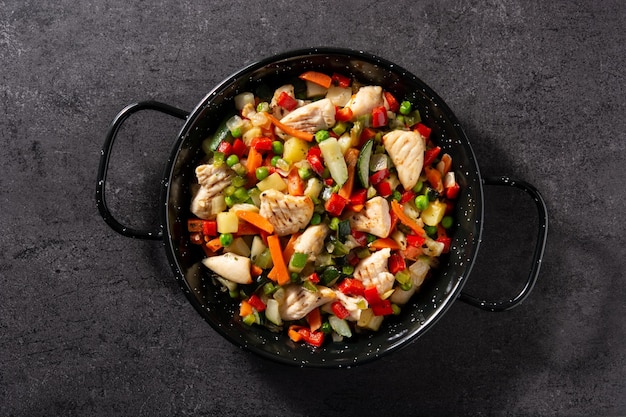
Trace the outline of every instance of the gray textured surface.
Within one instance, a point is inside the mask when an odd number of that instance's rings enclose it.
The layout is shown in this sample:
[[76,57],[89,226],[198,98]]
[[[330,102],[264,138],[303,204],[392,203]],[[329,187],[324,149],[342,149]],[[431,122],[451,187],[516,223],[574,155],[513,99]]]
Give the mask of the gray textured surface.
[[[0,0],[0,243],[0,416],[71,415],[291,415],[626,415],[626,316],[625,247],[626,56],[626,4],[621,1],[458,1],[335,3],[233,1],[204,3],[184,0],[152,2],[62,0],[53,2]],[[501,315],[478,311],[459,301],[431,331],[407,348],[361,368],[328,371],[291,369],[255,357],[221,339],[195,312],[176,285],[160,244],[123,238],[109,229],[98,215],[94,201],[96,170],[104,135],[110,121],[125,104],[144,99],[158,99],[189,110],[219,81],[247,63],[284,50],[319,45],[350,47],[376,53],[416,73],[451,105],[467,131],[484,175],[507,174],[533,182],[545,195],[552,220],[543,271],[534,292],[521,307]],[[119,152],[112,167],[112,201],[119,215],[138,224],[154,224],[161,168],[181,123],[148,115],[132,119],[125,130],[125,152]],[[524,277],[524,258],[532,241],[532,207],[488,189],[483,255],[467,288],[475,292],[516,286],[504,283]]]

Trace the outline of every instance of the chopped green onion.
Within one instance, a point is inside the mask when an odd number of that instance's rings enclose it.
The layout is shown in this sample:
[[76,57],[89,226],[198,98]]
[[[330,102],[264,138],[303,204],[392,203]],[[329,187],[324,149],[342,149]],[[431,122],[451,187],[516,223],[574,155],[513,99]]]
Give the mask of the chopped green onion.
[[344,265],[342,268],[342,272],[344,275],[349,276],[353,274],[354,272],[354,266],[350,265]]
[[423,181],[419,180],[418,181],[414,187],[412,189],[413,192],[418,193],[422,190],[423,185]]
[[248,315],[243,318],[243,323],[249,326],[251,326],[256,323],[256,318],[254,314],[253,313]]
[[312,175],[313,173],[311,169],[305,167],[302,167],[298,168],[298,173],[301,179],[305,180],[309,179]]
[[241,127],[238,127],[231,130],[231,134],[234,138],[238,138],[241,137],[242,133],[242,131]]
[[309,280],[304,280],[302,283],[302,287],[307,290],[311,292],[317,292],[318,290],[314,283]]
[[329,228],[334,231],[338,230],[338,226],[340,221],[339,218],[335,217],[333,217],[330,222],[329,224]]
[[220,167],[224,162],[225,158],[225,154],[223,152],[216,151],[213,155],[213,165],[216,167]]
[[232,185],[236,187],[242,187],[247,184],[247,179],[239,176],[235,176],[232,180]]
[[320,328],[320,332],[321,331],[325,334],[329,334],[332,332],[332,328],[329,322],[328,321],[324,321],[326,322],[323,322]]
[[313,225],[317,225],[321,223],[321,215],[318,213],[314,213],[311,219],[310,224]]
[[270,106],[268,102],[260,102],[257,106],[256,111],[259,112],[269,112],[270,108]]
[[265,295],[271,295],[276,291],[278,287],[271,282],[267,282],[263,287],[263,291]]
[[326,130],[320,130],[315,133],[315,141],[319,143],[329,138],[330,136],[329,132]]
[[233,195],[237,188],[235,185],[231,184],[224,189],[224,192],[225,196],[229,196]]
[[339,136],[346,132],[348,126],[346,122],[337,122],[333,128],[332,129],[333,133],[334,133]]
[[244,187],[239,187],[241,188],[237,188],[235,192],[232,196],[235,200],[239,202],[243,202],[247,200],[249,197],[247,189]]
[[294,268],[303,269],[306,264],[308,257],[308,255],[304,253],[295,252],[292,256],[291,258],[290,265],[294,267]]
[[393,315],[399,315],[401,311],[401,307],[394,303],[392,303],[391,306],[393,313]]
[[228,207],[231,207],[235,205],[236,203],[235,199],[231,196],[226,196],[225,199],[225,203],[226,203]]

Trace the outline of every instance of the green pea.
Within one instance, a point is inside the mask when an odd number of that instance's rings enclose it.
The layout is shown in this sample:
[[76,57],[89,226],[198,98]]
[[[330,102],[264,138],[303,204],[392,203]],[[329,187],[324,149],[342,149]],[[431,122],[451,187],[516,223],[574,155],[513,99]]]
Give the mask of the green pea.
[[229,167],[233,167],[235,164],[239,163],[239,160],[238,156],[233,154],[233,155],[228,156],[227,160],[226,158],[226,163]]
[[312,175],[312,171],[310,169],[303,167],[301,167],[298,169],[298,173],[301,179],[305,180],[309,179]]
[[392,193],[392,199],[397,200],[395,201],[400,201],[402,197],[402,193],[399,192],[401,191],[395,190]]
[[273,167],[275,167],[277,162],[281,159],[281,157],[277,155],[271,158],[271,162],[270,162]]
[[228,246],[232,243],[233,239],[233,235],[230,233],[222,233],[219,238],[220,240],[220,244],[224,247]]
[[426,209],[428,207],[429,201],[428,196],[424,195],[418,195],[415,199],[415,204],[418,210],[422,211]]
[[269,176],[269,171],[268,167],[262,166],[257,168],[255,173],[257,180],[261,181]]
[[441,221],[441,225],[446,229],[447,229],[451,228],[454,222],[454,220],[452,216],[444,216]]
[[284,146],[282,142],[277,140],[272,142],[272,152],[276,155],[282,155],[284,151]]
[[232,197],[237,201],[240,202],[246,201],[248,198],[248,192],[246,188],[242,187],[239,187],[235,192]]
[[318,213],[314,213],[311,219],[310,224],[312,225],[316,225],[321,223],[321,215]]
[[437,227],[435,226],[429,226],[428,225],[424,226],[424,228],[425,231],[430,237],[434,237],[437,233]]
[[404,101],[400,104],[399,111],[400,113],[404,115],[408,115],[411,111],[412,110],[412,106],[410,102],[408,101]]

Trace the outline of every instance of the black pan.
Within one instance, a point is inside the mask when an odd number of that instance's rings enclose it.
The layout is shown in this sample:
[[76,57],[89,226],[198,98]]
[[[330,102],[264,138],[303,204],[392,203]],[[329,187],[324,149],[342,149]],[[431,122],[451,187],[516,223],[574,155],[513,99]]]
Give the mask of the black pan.
[[[417,77],[394,63],[362,51],[331,48],[316,48],[283,53],[257,62],[242,69],[226,79],[205,96],[195,109],[189,112],[158,102],[139,102],[125,107],[112,122],[101,154],[96,193],[97,205],[103,218],[114,230],[127,237],[162,240],[174,275],[192,305],[217,332],[235,344],[262,356],[280,362],[299,366],[326,367],[352,366],[370,361],[408,345],[433,325],[458,298],[488,311],[503,311],[519,305],[530,293],[538,276],[547,236],[548,222],[546,206],[539,192],[528,183],[506,177],[482,178],[469,141],[453,112],[435,92]],[[186,227],[191,199],[190,186],[194,179],[194,169],[204,155],[200,143],[212,133],[233,106],[232,98],[239,93],[256,89],[263,84],[277,87],[306,70],[317,70],[329,73],[337,72],[351,75],[363,83],[381,86],[399,98],[408,99],[419,109],[425,124],[432,128],[431,138],[453,157],[456,178],[461,187],[455,214],[458,224],[454,229],[450,254],[444,256],[435,274],[402,310],[401,315],[388,317],[378,332],[359,335],[341,343],[331,342],[320,349],[294,343],[284,334],[278,334],[257,326],[249,327],[238,318],[238,304],[214,286],[208,270],[201,266],[202,252],[190,242]],[[107,206],[105,196],[107,172],[111,151],[120,127],[131,114],[146,109],[155,110],[185,120],[170,157],[165,163],[165,172],[162,180],[161,225],[158,230],[145,231],[123,225],[113,217]],[[513,186],[523,190],[535,201],[538,210],[539,226],[531,269],[524,288],[513,297],[494,302],[477,298],[462,291],[477,256],[483,225],[483,185]]]

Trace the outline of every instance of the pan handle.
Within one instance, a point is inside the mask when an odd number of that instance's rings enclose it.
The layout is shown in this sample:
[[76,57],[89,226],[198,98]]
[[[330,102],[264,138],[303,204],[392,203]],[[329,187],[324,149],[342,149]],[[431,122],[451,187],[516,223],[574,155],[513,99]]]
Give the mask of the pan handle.
[[141,110],[155,110],[184,120],[188,117],[189,113],[185,111],[161,102],[153,101],[144,101],[128,105],[120,111],[111,124],[107,134],[105,142],[102,149],[98,171],[96,193],[96,201],[98,209],[105,222],[114,230],[124,236],[134,238],[156,240],[162,239],[163,235],[162,227],[157,231],[151,231],[141,230],[126,226],[116,220],[107,206],[105,192],[109,161],[112,149],[120,128],[129,116]]
[[532,262],[532,266],[525,285],[523,289],[513,298],[496,302],[492,301],[483,300],[466,293],[462,292],[459,299],[471,305],[481,309],[493,312],[499,312],[509,310],[517,306],[523,302],[532,290],[536,282],[542,261],[546,243],[548,231],[548,217],[546,205],[540,193],[535,187],[528,183],[520,180],[516,180],[503,176],[501,177],[488,177],[483,179],[483,184],[487,185],[506,186],[510,186],[518,188],[526,192],[534,201],[537,207],[539,219],[539,228]]

